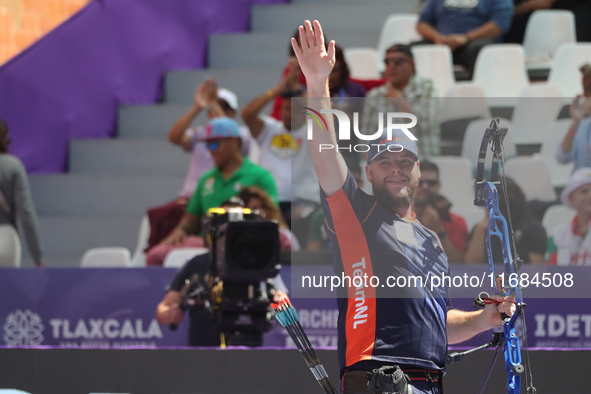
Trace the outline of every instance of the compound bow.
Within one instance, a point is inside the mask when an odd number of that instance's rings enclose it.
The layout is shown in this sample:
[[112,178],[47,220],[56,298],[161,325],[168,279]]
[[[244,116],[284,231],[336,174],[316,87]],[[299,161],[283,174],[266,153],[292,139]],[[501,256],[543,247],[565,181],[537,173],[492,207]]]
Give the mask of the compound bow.
[[[504,354],[505,366],[508,376],[506,387],[509,394],[519,394],[521,389],[521,376],[524,372],[525,368],[522,362],[520,340],[516,333],[516,326],[518,319],[522,322],[524,341],[528,341],[525,332],[524,304],[520,282],[520,274],[519,270],[521,261],[517,255],[513,258],[513,251],[516,251],[511,222],[507,189],[504,176],[499,179],[499,169],[504,173],[503,165],[504,161],[503,142],[508,130],[500,127],[498,119],[492,121],[490,127],[485,131],[480,148],[475,185],[475,205],[484,207],[488,210],[489,219],[486,240],[486,247],[489,266],[492,276],[496,278],[497,286],[493,289],[493,293],[505,296],[514,296],[516,304],[516,312],[510,317],[502,313],[503,325],[503,332],[493,333],[493,340],[482,346],[467,351],[451,353],[446,357],[446,362],[450,364],[457,361],[465,355],[487,348],[496,347],[495,355],[481,388],[479,394],[483,392],[497,357],[502,349]],[[504,275],[496,276],[492,250],[492,237],[497,237],[501,244],[504,269]],[[493,153],[489,182],[484,180],[484,170],[487,152],[489,145]],[[508,221],[500,212],[497,186],[501,187],[507,209]],[[537,392],[531,381],[531,374],[528,355],[527,371],[526,375],[527,393],[533,393]],[[481,293],[477,299],[482,307],[487,303],[495,302],[485,293]]]

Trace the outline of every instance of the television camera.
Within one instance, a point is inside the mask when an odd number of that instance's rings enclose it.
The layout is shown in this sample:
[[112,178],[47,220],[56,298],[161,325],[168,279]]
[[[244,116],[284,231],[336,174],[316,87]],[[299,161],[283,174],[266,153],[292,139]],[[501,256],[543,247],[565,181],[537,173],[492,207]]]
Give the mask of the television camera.
[[280,248],[278,223],[264,220],[257,213],[245,208],[213,208],[208,211],[204,224],[204,233],[207,243],[210,247],[209,258],[210,262],[208,273],[204,275],[194,275],[186,281],[181,291],[181,309],[186,310],[201,302],[209,311],[216,326],[222,335],[222,346],[261,346],[264,333],[272,327],[274,320],[274,310],[270,307],[275,289],[271,280],[278,275],[280,267]]

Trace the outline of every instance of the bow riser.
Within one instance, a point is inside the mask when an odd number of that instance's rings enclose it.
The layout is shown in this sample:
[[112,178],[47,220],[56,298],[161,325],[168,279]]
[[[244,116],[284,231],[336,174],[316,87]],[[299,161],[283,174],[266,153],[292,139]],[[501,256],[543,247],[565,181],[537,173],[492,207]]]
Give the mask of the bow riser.
[[504,330],[505,334],[504,353],[504,357],[506,361],[505,367],[508,374],[507,389],[508,393],[520,393],[520,385],[521,381],[520,376],[524,369],[522,362],[520,343],[516,335],[514,327],[509,327],[505,325]]
[[[503,351],[505,362],[505,368],[508,374],[507,385],[507,394],[519,394],[521,389],[521,375],[525,369],[522,362],[520,341],[516,334],[515,326],[518,316],[522,315],[525,304],[522,299],[518,262],[513,256],[510,227],[506,219],[502,214],[499,208],[499,193],[497,187],[502,187],[503,183],[499,181],[499,170],[502,169],[503,159],[502,144],[508,130],[499,126],[498,121],[493,121],[490,127],[486,129],[480,148],[475,185],[475,205],[485,207],[489,215],[489,220],[487,228],[486,245],[489,268],[492,274],[496,278],[492,249],[492,238],[497,237],[501,245],[504,274],[494,290],[495,293],[504,296],[515,296],[516,311],[510,318],[503,314]],[[490,181],[484,181],[484,168],[489,144],[493,152],[492,164],[490,172]]]

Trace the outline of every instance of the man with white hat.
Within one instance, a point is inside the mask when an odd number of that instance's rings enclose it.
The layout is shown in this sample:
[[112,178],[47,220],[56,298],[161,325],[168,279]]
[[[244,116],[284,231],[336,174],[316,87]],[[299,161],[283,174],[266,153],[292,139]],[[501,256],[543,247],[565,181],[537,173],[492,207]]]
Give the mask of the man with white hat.
[[[153,247],[160,243],[175,227],[185,211],[186,207],[196,188],[198,180],[207,171],[214,167],[214,159],[202,140],[206,132],[205,127],[191,127],[191,123],[203,110],[208,109],[208,119],[222,117],[235,118],[238,108],[237,96],[228,89],[218,88],[215,80],[209,79],[201,83],[196,90],[193,105],[182,117],[177,120],[168,133],[168,139],[174,144],[191,153],[191,158],[183,186],[176,198],[166,204],[148,209],[147,213],[150,225],[150,234],[146,254]],[[241,151],[243,156],[248,156],[251,144],[251,138],[248,129],[243,126],[239,128],[241,143]]]
[[[303,219],[312,213],[318,206],[320,202],[318,181],[312,163],[307,144],[304,109],[298,99],[304,91],[299,81],[300,70],[296,62],[291,62],[290,71],[277,86],[260,95],[247,104],[242,111],[242,118],[260,147],[260,157],[259,164],[270,171],[273,175],[278,185],[279,203],[282,214],[290,226],[292,220]],[[281,109],[281,121],[262,114],[263,108],[278,96],[283,98]]]
[[576,214],[572,221],[557,227],[554,231],[548,243],[548,251],[549,257],[546,264],[555,265],[591,265],[591,236],[589,236],[589,227],[591,220],[591,168],[587,167],[583,167],[576,170],[571,176],[569,182],[562,192],[560,197],[562,204],[575,210]]
[[[208,79],[198,86],[195,93],[193,106],[182,117],[177,120],[168,133],[169,141],[187,151],[191,152],[191,160],[184,183],[179,195],[179,199],[188,200],[193,194],[199,178],[208,170],[214,166],[213,158],[201,140],[205,132],[204,127],[190,127],[192,122],[203,110],[208,109],[208,119],[224,116],[235,119],[239,108],[237,96],[230,90],[223,88],[217,88],[216,80]],[[241,152],[246,157],[250,153],[251,137],[247,127],[239,127],[242,141]]]

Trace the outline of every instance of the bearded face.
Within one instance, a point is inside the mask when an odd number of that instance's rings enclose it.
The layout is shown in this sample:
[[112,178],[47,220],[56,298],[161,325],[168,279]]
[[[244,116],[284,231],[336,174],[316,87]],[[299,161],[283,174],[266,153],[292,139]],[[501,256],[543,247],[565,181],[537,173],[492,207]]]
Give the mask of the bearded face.
[[368,166],[367,171],[368,179],[372,185],[374,196],[383,204],[391,209],[397,210],[410,207],[414,199],[418,187],[421,174],[420,173],[419,164],[415,157],[411,153],[405,152],[385,152],[376,157]]
[[384,180],[383,182],[377,182],[373,184],[373,192],[378,201],[390,209],[397,210],[407,208],[412,205],[418,185],[418,180],[409,181],[408,186],[397,192],[388,187],[388,182]]

